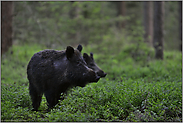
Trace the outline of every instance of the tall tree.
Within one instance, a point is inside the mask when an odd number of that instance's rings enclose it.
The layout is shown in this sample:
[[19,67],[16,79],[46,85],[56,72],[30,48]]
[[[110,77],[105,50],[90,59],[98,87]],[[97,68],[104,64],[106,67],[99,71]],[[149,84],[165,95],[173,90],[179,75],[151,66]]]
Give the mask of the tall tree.
[[148,46],[152,46],[153,44],[152,40],[153,36],[153,3],[149,1],[147,2],[148,1],[144,2],[143,1],[144,11],[143,9],[144,15],[144,30],[145,28],[144,41],[148,44],[150,45]]
[[180,47],[180,51],[182,51],[182,1],[180,1],[178,2],[179,6],[179,33]]
[[154,30],[153,34],[154,34],[153,38],[153,42],[155,50],[155,58],[158,59],[162,59],[163,61],[163,25],[164,9],[164,2],[162,1],[158,1],[154,2]]
[[[116,2],[118,11],[117,15],[118,13],[118,16],[125,16],[126,14],[126,8],[125,1],[119,1],[121,2]],[[124,28],[125,26],[125,21],[122,22],[118,24],[119,28]]]
[[6,52],[9,48],[10,47],[12,46],[12,41],[13,31],[12,27],[13,11],[13,2],[7,1],[1,1],[1,55]]
[[[79,21],[76,21],[77,17],[78,19],[81,13],[81,8],[79,7],[81,4],[81,2],[79,1],[71,1],[71,6],[72,6],[69,13],[71,20],[73,20],[73,25],[79,23]],[[77,32],[70,31],[72,32],[69,33],[71,40],[75,40],[76,45],[77,43],[77,42],[81,41],[81,34],[79,28],[78,30],[79,25],[76,26],[78,27],[73,27],[73,30]]]

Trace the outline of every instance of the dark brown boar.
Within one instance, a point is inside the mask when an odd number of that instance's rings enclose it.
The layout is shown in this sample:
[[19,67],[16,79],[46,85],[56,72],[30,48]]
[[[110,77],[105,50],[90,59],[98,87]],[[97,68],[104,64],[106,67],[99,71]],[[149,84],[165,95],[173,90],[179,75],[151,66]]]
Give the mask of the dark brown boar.
[[95,62],[93,57],[93,53],[90,53],[90,57],[87,53],[84,53],[83,56],[84,59],[87,64],[87,66],[96,72],[98,76],[102,77],[101,78],[106,76],[107,74],[102,70],[101,70]]
[[82,46],[80,44],[75,50],[72,46],[67,46],[66,50],[62,51],[48,50],[44,50],[34,54],[28,64],[27,69],[27,75],[29,82],[29,93],[31,97],[32,102],[33,110],[37,111],[40,105],[42,99],[42,95],[44,94],[46,98],[48,105],[49,109],[53,108],[58,102],[61,93],[65,93],[68,89],[69,88],[75,86],[79,86],[83,87],[88,83],[93,82],[97,82],[100,78],[93,70],[89,68],[81,55]]

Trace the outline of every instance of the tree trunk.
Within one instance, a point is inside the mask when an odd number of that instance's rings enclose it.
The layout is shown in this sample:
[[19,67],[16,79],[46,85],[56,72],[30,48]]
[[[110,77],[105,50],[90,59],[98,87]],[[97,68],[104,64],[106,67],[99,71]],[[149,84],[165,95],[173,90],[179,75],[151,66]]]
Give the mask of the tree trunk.
[[[126,8],[125,1],[119,1],[121,2],[116,2],[118,10],[118,16],[125,16],[126,14]],[[118,27],[120,28],[124,28],[125,26],[125,21],[121,22],[119,22]]]
[[179,6],[179,33],[180,47],[180,51],[182,51],[182,1],[180,1],[178,2]]
[[[75,18],[79,18],[81,11],[81,9],[79,7],[80,2],[78,0],[78,7],[77,5],[75,9],[76,13]],[[75,36],[76,42],[80,42],[81,40],[81,34],[79,28],[76,33],[76,38]],[[79,22],[78,21],[78,23],[79,23]]]
[[[70,18],[74,20],[80,16],[81,10],[79,7],[79,3],[80,4],[82,3],[79,1],[71,1],[72,3],[72,8],[71,8],[69,13],[70,17]],[[75,25],[72,29],[77,31],[74,33],[73,32],[69,33],[69,36],[71,40],[75,40],[74,44],[75,43],[77,43],[73,45],[75,45],[78,44],[81,40],[81,34],[79,28],[79,24],[76,24],[80,22],[79,21],[75,22],[77,21],[72,22],[76,25],[78,26],[76,27]]]
[[144,27],[145,29],[144,40],[149,46],[153,46],[152,37],[153,39],[153,6],[152,2],[148,1],[149,2],[144,2]]
[[153,42],[155,50],[155,58],[158,59],[162,59],[163,61],[163,25],[164,9],[164,2],[160,1],[156,2],[154,2],[154,34],[153,38],[154,42]]
[[13,46],[12,45],[12,41],[13,31],[12,27],[13,11],[13,2],[3,1],[5,2],[1,1],[1,8],[2,6],[1,11],[1,42],[2,40],[1,45],[1,55],[7,51],[8,51],[9,47]]

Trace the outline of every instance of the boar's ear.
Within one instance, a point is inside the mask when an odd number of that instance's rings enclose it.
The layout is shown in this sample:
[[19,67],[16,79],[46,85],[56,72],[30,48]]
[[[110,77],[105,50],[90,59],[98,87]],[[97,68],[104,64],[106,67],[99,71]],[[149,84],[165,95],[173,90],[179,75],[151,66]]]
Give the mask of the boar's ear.
[[79,44],[77,48],[81,53],[82,50],[82,45]]
[[84,52],[83,57],[86,63],[87,62],[89,61],[89,57],[87,53],[85,53]]
[[67,59],[69,59],[73,56],[74,52],[74,48],[70,46],[67,46],[66,53]]
[[90,56],[93,61],[93,53],[91,51]]

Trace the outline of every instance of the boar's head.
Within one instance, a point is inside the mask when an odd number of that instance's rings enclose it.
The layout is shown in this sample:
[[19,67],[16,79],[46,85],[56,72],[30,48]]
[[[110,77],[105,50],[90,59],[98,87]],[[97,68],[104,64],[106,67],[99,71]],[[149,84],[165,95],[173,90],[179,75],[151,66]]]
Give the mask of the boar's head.
[[77,49],[75,49],[70,46],[67,47],[66,52],[66,57],[68,61],[67,75],[70,80],[75,82],[74,85],[84,87],[87,83],[92,82],[99,82],[97,81],[101,78],[100,77],[95,71],[88,67],[85,61],[81,55],[82,47],[81,45],[78,45]]
[[99,68],[95,62],[93,56],[93,52],[92,54],[91,52],[89,57],[88,54],[84,53],[83,56],[83,57],[87,64],[87,66],[96,72],[98,76],[102,77],[101,78],[106,76],[107,75],[104,71]]

